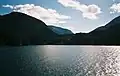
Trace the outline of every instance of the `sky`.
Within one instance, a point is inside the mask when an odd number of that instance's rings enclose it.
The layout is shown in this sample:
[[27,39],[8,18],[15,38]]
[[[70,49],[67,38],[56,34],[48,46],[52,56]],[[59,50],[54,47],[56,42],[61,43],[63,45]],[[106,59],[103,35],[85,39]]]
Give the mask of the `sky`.
[[116,17],[120,15],[120,0],[0,0],[0,14],[2,15],[7,14],[11,12],[21,12],[36,18],[41,20],[47,24],[48,25],[52,25],[69,29],[75,33],[84,32],[86,33],[91,31],[97,27],[103,26],[109,22]]

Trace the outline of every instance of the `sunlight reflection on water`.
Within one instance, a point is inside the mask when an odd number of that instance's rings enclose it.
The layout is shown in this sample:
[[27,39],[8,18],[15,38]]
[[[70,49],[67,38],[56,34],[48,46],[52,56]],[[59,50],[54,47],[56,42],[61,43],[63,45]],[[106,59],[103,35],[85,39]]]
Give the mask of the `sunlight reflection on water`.
[[[47,49],[45,46],[45,53],[47,57],[48,55],[48,59],[52,59],[49,61],[53,61],[53,59],[55,63],[60,62],[58,61],[62,62],[61,64],[65,67],[61,69],[63,69],[67,68],[67,70],[65,72],[69,73],[69,76],[119,76],[120,74],[120,47],[118,46],[70,46],[72,47],[66,46],[47,46]],[[59,71],[63,73],[62,76],[63,74],[64,76],[64,72],[62,72],[60,67],[61,67],[59,63],[59,68],[58,67],[54,67],[59,69],[60,69]],[[72,61],[70,63],[66,63],[70,65],[64,66],[66,62],[67,61]],[[62,59],[61,61],[59,60]],[[68,56],[68,60],[67,58]],[[64,61],[65,59],[66,61]],[[65,75],[67,75],[66,73]]]
[[94,56],[95,59],[91,62],[93,63],[89,63],[89,61],[85,70],[84,68],[83,71],[75,75],[78,76],[84,75],[87,76],[120,76],[120,47],[98,47],[99,49],[99,53],[98,50],[96,55],[95,53],[92,57]]
[[[2,67],[3,74],[2,76],[7,74],[7,76],[120,76],[120,47],[118,46],[59,46],[50,45],[46,46],[33,46],[25,47],[7,48],[0,48],[0,60],[2,60],[0,64],[0,70]],[[15,68],[11,70],[10,68]]]

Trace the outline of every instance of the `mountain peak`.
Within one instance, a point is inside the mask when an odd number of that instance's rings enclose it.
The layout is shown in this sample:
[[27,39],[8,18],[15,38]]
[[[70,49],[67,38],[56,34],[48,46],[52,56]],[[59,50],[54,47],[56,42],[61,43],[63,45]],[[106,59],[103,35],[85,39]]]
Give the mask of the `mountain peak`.
[[2,16],[2,17],[0,21],[0,37],[1,35],[0,41],[4,41],[2,42],[0,43],[2,46],[2,43],[5,44],[12,44],[10,45],[14,44],[12,45],[16,44],[15,45],[19,44],[18,45],[22,42],[22,44],[43,44],[48,41],[53,39],[56,35],[57,37],[57,34],[53,32],[53,31],[49,29],[47,25],[42,21],[30,16],[23,13],[17,12],[12,12],[10,13]]
[[46,24],[44,22],[36,18],[23,13],[19,12],[11,12],[11,13],[5,15],[1,15],[3,16],[1,17],[12,20],[17,20],[21,21],[22,19],[22,21],[26,20],[24,21],[29,20],[33,22],[34,21],[39,23],[40,22],[44,24],[45,26]]
[[28,15],[20,12],[19,12],[12,12],[8,14],[5,15]]

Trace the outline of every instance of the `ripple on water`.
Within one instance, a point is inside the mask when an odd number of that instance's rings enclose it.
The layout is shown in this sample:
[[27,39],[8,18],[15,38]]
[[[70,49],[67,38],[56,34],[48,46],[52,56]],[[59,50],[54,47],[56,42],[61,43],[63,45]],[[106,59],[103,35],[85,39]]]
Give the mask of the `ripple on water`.
[[[96,54],[95,54],[91,56],[95,56],[93,57],[96,59],[92,60],[93,58],[90,59],[91,62],[86,62],[88,63],[86,68],[85,69],[85,71],[83,68],[83,71],[76,74],[76,76],[82,76],[80,75],[87,76],[120,76],[120,48],[116,48],[112,47],[110,48],[106,47],[102,48],[104,47],[100,48],[100,52]],[[82,63],[84,64],[80,65],[81,66],[85,67],[85,65],[86,67],[84,60]],[[80,66],[79,65],[77,66],[74,68],[78,67]],[[76,65],[79,63],[75,64]],[[79,70],[81,70],[80,68]]]

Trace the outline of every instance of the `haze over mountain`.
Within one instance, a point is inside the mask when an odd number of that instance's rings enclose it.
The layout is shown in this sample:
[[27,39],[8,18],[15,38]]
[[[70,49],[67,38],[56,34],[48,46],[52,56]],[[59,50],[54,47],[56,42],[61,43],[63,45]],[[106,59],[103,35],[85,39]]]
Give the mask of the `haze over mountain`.
[[49,25],[48,27],[53,31],[58,34],[61,35],[69,35],[74,33],[71,31],[71,30],[60,27],[56,27],[56,26]]

